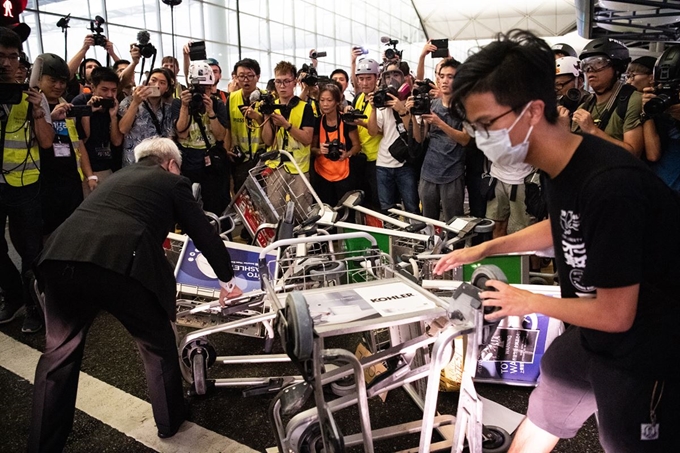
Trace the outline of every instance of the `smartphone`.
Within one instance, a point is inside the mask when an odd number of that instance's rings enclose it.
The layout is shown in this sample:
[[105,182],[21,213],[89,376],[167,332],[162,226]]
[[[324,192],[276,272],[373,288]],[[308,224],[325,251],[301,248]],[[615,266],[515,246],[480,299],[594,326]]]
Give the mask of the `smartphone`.
[[29,87],[32,88],[39,89],[39,82],[42,75],[43,61],[42,57],[38,56],[35,60],[31,69],[31,72],[29,80]]
[[149,97],[160,97],[160,88],[157,86],[150,86],[147,88],[150,88],[150,92]]
[[28,84],[9,83],[0,83],[0,104],[15,105],[21,103],[23,96],[24,91],[28,90],[29,86]]
[[353,50],[361,50],[361,55],[365,55],[368,54],[368,50],[360,46],[355,46],[354,45]]
[[87,116],[92,116],[92,107],[88,105],[73,105],[69,110],[67,114],[68,117],[73,117],[77,118]]
[[448,39],[432,39],[430,43],[437,47],[437,50],[431,52],[431,58],[443,58],[448,57],[449,53],[448,52]]
[[110,99],[104,98],[92,104],[92,107],[97,107],[101,106],[104,111],[110,110],[110,109],[114,107],[115,103],[113,99]]

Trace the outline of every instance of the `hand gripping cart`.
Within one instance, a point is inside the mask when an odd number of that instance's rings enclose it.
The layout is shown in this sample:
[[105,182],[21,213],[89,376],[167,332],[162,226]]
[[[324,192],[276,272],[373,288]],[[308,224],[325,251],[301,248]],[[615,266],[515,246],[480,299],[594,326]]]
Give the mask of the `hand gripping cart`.
[[[280,452],[342,452],[348,447],[362,446],[365,452],[374,452],[374,442],[405,434],[420,432],[419,448],[406,451],[449,451],[459,453],[466,448],[472,453],[508,451],[510,435],[500,428],[482,425],[482,403],[475,390],[472,379],[477,365],[476,358],[480,348],[493,334],[497,324],[485,322],[482,316],[490,311],[483,307],[478,295],[488,279],[504,279],[502,272],[496,266],[482,266],[476,270],[471,282],[461,284],[447,303],[436,298],[436,308],[397,315],[388,314],[358,323],[352,322],[333,327],[316,323],[310,311],[318,297],[318,291],[295,292],[285,295],[285,308],[278,314],[278,328],[285,350],[302,375],[304,382],[285,388],[275,397],[270,406],[270,417]],[[339,331],[344,333],[423,319],[430,319],[432,328],[430,333],[391,347],[377,354],[359,359],[344,349],[324,349],[324,338]],[[423,403],[423,417],[409,423],[373,430],[369,413],[368,399],[386,391],[400,387],[421,378],[427,378],[427,389]],[[436,415],[440,371],[451,359],[454,338],[465,335],[468,342],[457,416]],[[344,436],[334,418],[334,413],[353,405],[358,406],[361,432]],[[324,387],[352,374],[356,381],[355,392],[328,402],[324,396]],[[386,361],[399,363],[388,374],[366,386],[363,376],[368,367]],[[455,423],[454,437],[432,443],[433,429]],[[430,362],[418,367],[412,366],[414,353],[421,349],[429,354]],[[300,411],[313,393],[316,408]],[[339,367],[327,372],[326,366],[332,362]],[[381,292],[389,294],[387,285]]]

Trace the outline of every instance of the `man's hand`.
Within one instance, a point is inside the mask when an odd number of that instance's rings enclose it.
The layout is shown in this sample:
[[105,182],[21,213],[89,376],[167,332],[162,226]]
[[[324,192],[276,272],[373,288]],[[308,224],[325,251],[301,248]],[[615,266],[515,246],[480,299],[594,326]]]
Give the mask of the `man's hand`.
[[117,117],[119,106],[118,100],[115,98],[112,99],[114,104],[113,107],[110,108],[108,113],[112,119],[116,117]]
[[190,54],[190,47],[191,43],[190,43],[183,45],[183,55],[189,56]]
[[51,117],[52,121],[59,121],[64,120],[67,116],[68,112],[72,106],[72,104],[66,103],[60,103],[53,109],[51,113]]
[[484,307],[501,307],[498,311],[485,315],[486,321],[496,321],[509,316],[522,316],[536,312],[530,302],[534,294],[528,291],[518,289],[503,282],[496,280],[488,280],[486,285],[497,290],[495,291],[484,291],[480,293]]
[[571,121],[570,114],[569,110],[565,107],[560,105],[557,106],[558,116],[558,124],[562,125],[564,127],[568,130],[570,130],[571,126]]
[[90,49],[94,44],[94,40],[93,35],[89,34],[84,38],[82,49],[86,51]]
[[572,120],[577,124],[578,124],[582,131],[589,134],[593,134],[597,128],[592,117],[591,113],[584,109],[580,108],[573,113]]
[[351,63],[354,64],[358,58],[362,55],[362,51],[361,47],[357,47],[359,48],[352,48],[351,51]]
[[151,93],[151,87],[142,85],[143,86],[137,86],[134,90],[132,94],[132,103],[138,106],[142,104],[143,101],[147,100],[147,99]]
[[97,188],[98,184],[98,180],[94,179],[88,179],[87,182],[90,191],[94,191]]
[[205,105],[206,111],[209,117],[215,116],[214,109],[213,100],[211,96],[205,93],[203,95],[203,104]]
[[425,58],[424,57],[431,52],[432,52],[438,49],[435,45],[431,43],[431,39],[427,41],[427,42],[424,46],[421,52],[421,57]]
[[113,55],[115,51],[114,50],[114,46],[111,40],[106,39],[106,41],[105,48],[108,54]]
[[130,47],[130,54],[131,60],[135,65],[138,64],[141,58],[141,53],[138,46],[135,44],[131,44]]
[[431,114],[426,114],[422,115],[422,118],[427,124],[436,126],[440,128],[441,129],[446,124],[438,115],[434,113],[429,113]]
[[279,113],[275,111],[270,116],[272,122],[275,126],[287,128],[291,124],[285,118],[284,116],[283,116]]
[[244,117],[255,121],[259,124],[263,122],[263,116],[259,113],[251,106],[243,106],[245,107],[241,107],[241,111]]
[[96,106],[93,104],[97,103],[103,99],[102,97],[93,95],[87,103],[87,105],[91,106],[93,112],[99,112],[103,111],[103,107],[100,105]]
[[44,112],[42,105],[43,99],[43,95],[35,88],[30,88],[25,92],[27,95],[27,99],[29,103],[33,105],[33,115],[34,119],[43,118],[47,112]]
[[391,99],[387,101],[386,101],[385,105],[391,108],[401,114],[406,110],[404,102],[403,102],[397,97],[390,93],[386,93]]
[[238,286],[234,286],[230,292],[222,287],[220,291],[219,302],[222,307],[227,306],[227,300],[234,299],[242,296],[243,292]]
[[479,261],[485,257],[482,245],[472,247],[468,247],[461,249],[455,250],[441,258],[437,263],[434,270],[435,274],[440,275],[447,271],[463,265]]
[[374,98],[374,93],[369,93],[366,97],[368,101],[372,108],[375,108],[375,105],[373,100]]
[[188,90],[183,90],[180,97],[182,106],[187,107],[188,107],[192,98],[192,93],[191,91],[187,89]]

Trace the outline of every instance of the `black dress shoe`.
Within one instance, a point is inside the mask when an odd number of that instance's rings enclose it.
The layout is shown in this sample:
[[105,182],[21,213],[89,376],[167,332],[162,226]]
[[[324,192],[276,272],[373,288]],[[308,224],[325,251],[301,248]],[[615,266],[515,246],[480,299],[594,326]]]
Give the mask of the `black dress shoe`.
[[170,438],[174,436],[179,430],[182,424],[181,424],[172,430],[167,431],[159,429],[157,433],[158,437],[164,439]]

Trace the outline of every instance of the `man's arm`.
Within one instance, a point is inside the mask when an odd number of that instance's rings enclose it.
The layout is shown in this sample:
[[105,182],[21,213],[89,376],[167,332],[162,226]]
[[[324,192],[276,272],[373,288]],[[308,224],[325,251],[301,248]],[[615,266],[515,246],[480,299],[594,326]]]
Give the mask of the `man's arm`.
[[596,136],[622,147],[637,157],[641,156],[644,145],[644,140],[642,127],[638,121],[638,126],[631,129],[623,133],[623,141],[619,140],[607,134],[596,126],[592,117],[591,113],[584,109],[580,108],[573,113],[572,120],[579,125],[583,132]]
[[94,39],[91,35],[87,35],[83,41],[83,45],[79,51],[75,53],[73,57],[69,60],[68,65],[70,72],[72,78],[78,73],[79,67],[85,56],[90,47],[94,45]]
[[120,60],[120,59],[115,52],[113,42],[107,39],[105,48],[107,52],[111,57],[114,63]]
[[178,139],[183,139],[187,138],[189,134],[189,130],[190,122],[191,118],[189,112],[189,104],[192,94],[189,90],[184,90],[181,95],[179,112],[175,127]]
[[118,122],[118,111],[119,105],[117,99],[114,98],[114,105],[108,112],[111,120],[110,133],[110,138],[111,144],[115,146],[119,146],[122,144],[124,137],[120,130]]
[[[138,110],[141,105],[148,96],[150,88],[146,86],[139,86],[134,89],[131,100],[128,104],[126,100],[123,101],[123,106],[119,109],[122,116],[118,123],[118,127],[122,135],[124,135],[130,132],[134,124]],[[127,108],[125,108],[125,104],[127,104]],[[121,111],[125,110],[124,113]]]
[[381,133],[382,131],[379,126],[377,118],[377,110],[373,104],[372,93],[369,96],[369,101],[372,107],[371,112],[368,119],[367,129],[370,136],[375,136]]
[[52,126],[49,110],[49,106],[45,97],[34,88],[30,88],[28,91],[28,101],[32,106],[32,113],[34,121],[35,133],[37,141],[40,147],[45,148],[49,148],[52,146],[54,138],[54,130]]
[[268,147],[273,146],[276,133],[276,130],[271,118],[271,115],[264,115],[264,120],[261,126],[261,137],[264,144]]
[[[77,144],[73,144],[75,149],[77,146],[77,151],[80,159],[80,163],[81,169],[89,187],[91,191],[97,187],[98,183],[98,179],[92,170],[88,152],[82,140],[79,140]],[[89,178],[95,176],[91,179]]]
[[416,73],[416,80],[424,80],[425,76],[424,77],[425,67],[425,59],[428,54],[438,49],[435,45],[431,44],[431,40],[428,40],[421,52],[418,63]]
[[135,70],[140,60],[141,56],[139,49],[136,45],[131,45],[130,49],[131,63],[123,71],[120,75],[120,86],[125,87],[129,85],[134,82]]
[[549,219],[542,221],[509,235],[504,236],[485,242],[473,247],[468,247],[451,252],[439,260],[435,268],[435,273],[439,274],[462,265],[479,261],[484,258],[491,255],[525,252],[539,250],[543,250],[553,246],[551,230]]

